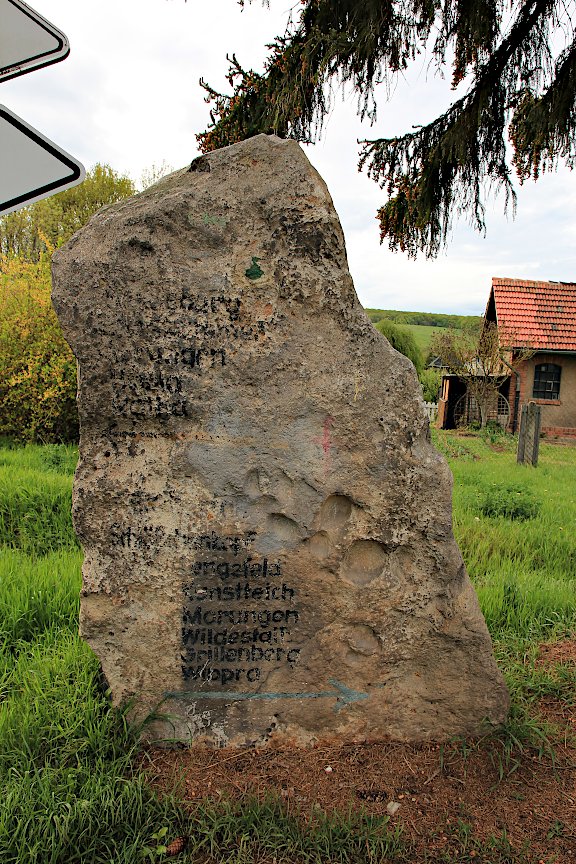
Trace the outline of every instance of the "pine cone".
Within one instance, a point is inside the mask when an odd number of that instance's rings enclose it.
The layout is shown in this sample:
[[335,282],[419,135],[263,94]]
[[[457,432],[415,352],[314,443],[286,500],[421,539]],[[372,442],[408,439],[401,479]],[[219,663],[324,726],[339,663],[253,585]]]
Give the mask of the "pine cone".
[[187,845],[189,839],[185,836],[178,837],[171,843],[166,847],[165,855],[169,857],[173,857],[183,852]]

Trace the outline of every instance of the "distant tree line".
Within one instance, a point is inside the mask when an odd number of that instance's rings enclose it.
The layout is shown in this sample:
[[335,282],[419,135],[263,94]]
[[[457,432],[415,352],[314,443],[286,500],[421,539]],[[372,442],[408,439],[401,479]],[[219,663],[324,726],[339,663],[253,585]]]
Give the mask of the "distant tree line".
[[[132,195],[137,191],[130,177],[118,175],[110,166],[97,164],[88,174],[85,181],[79,185],[0,218],[0,255],[5,259],[17,258],[23,261],[38,261],[43,253],[58,248],[87,223],[93,214],[102,207]],[[5,266],[0,263],[0,270],[5,270]]]
[[438,313],[384,310],[366,308],[366,312],[373,323],[377,323],[383,319],[389,320],[397,324],[404,325],[408,324],[443,328],[462,329],[466,327],[475,326],[479,329],[482,320],[481,316],[468,316]]

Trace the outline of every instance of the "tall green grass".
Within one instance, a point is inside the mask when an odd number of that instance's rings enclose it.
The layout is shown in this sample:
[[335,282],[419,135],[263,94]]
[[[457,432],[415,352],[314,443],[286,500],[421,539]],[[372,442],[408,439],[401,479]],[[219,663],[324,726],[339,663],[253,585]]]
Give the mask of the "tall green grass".
[[252,800],[237,802],[224,801],[216,805],[203,805],[197,811],[191,825],[196,853],[207,855],[214,861],[242,864],[258,861],[300,862],[304,864],[373,864],[406,859],[401,828],[391,825],[388,817],[371,816],[361,811],[345,814],[316,811],[311,817],[303,818],[299,813],[288,813],[277,799],[269,799],[262,802]]
[[0,724],[0,861],[5,864],[46,864],[142,862],[142,849],[160,825],[177,825],[182,814],[169,799],[156,800],[140,776],[130,776],[138,741],[137,731],[130,727],[124,713],[113,710],[102,685],[98,663],[89,648],[77,635],[81,556],[70,524],[71,474],[77,457],[73,447],[0,448]]
[[529,637],[576,628],[576,448],[541,443],[539,467],[517,465],[515,457],[515,439],[490,433],[467,437],[438,431],[435,442],[448,456],[454,477],[454,532],[477,592],[488,625],[494,636],[506,631]]
[[22,446],[13,442],[8,439],[0,437],[0,468],[12,467],[19,469],[31,469],[42,473],[55,471],[63,474],[69,478],[74,472],[78,457],[78,449],[75,445],[51,444],[41,446],[33,445]]
[[62,446],[53,445],[45,447],[31,446],[20,449],[0,449],[0,547],[15,549],[33,555],[43,555],[56,550],[78,548],[71,521],[71,484],[70,469],[72,465],[73,449]]
[[0,713],[0,776],[2,780],[2,797],[0,801],[0,861],[9,863],[68,864],[72,862],[141,862],[141,851],[154,831],[163,824],[177,825],[179,813],[172,801],[156,799],[139,776],[130,776],[138,739],[122,713],[112,710],[99,682],[98,664],[86,645],[66,629],[53,629],[21,650],[4,680],[4,699]]
[[575,668],[545,669],[536,664],[540,641],[558,639],[576,631],[576,449],[541,442],[539,467],[516,464],[516,439],[489,429],[473,435],[437,431],[433,433],[436,445],[447,455],[454,477],[453,510],[454,530],[492,637],[497,661],[505,676],[511,697],[511,709],[505,725],[493,736],[490,756],[498,766],[502,778],[517,770],[524,752],[528,751],[538,757],[555,758],[551,742],[557,732],[539,715],[538,700],[545,696],[573,703],[576,691],[576,672]]
[[22,644],[37,641],[47,630],[75,632],[77,628],[79,600],[81,553],[76,550],[60,550],[35,559],[26,553],[8,548],[0,548],[0,643],[5,651],[17,652]]

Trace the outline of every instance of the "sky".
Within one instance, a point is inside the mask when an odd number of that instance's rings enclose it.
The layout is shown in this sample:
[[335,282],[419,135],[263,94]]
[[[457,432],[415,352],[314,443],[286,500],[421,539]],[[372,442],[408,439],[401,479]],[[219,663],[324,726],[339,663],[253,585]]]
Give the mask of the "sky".
[[[0,102],[81,161],[88,170],[99,161],[140,183],[144,173],[154,166],[185,167],[198,153],[195,134],[206,129],[210,111],[198,82],[201,76],[217,90],[226,90],[227,54],[235,53],[244,68],[262,69],[267,43],[284,30],[289,10],[296,0],[271,0],[269,9],[256,0],[242,10],[235,0],[30,0],[28,4],[67,35],[72,51],[65,61],[0,84]],[[485,237],[463,222],[455,223],[447,249],[433,261],[420,257],[415,261],[380,244],[376,211],[385,201],[385,193],[357,169],[358,140],[401,134],[417,124],[428,122],[447,107],[452,97],[448,83],[438,78],[426,59],[420,59],[406,77],[399,80],[388,102],[382,87],[377,90],[378,121],[372,126],[358,122],[354,93],[335,93],[333,108],[318,143],[304,146],[309,159],[327,183],[344,230],[349,264],[360,301],[365,307],[482,315],[487,302],[492,276],[576,282],[576,175],[565,168],[519,187],[516,218],[504,215],[504,199],[489,202]]]

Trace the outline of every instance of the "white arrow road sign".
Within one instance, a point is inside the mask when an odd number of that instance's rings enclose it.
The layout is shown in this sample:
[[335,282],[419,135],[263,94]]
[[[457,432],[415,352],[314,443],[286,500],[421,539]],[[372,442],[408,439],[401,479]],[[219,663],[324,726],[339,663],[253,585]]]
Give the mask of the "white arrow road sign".
[[66,36],[38,13],[21,0],[0,0],[0,82],[4,81],[62,60],[68,56],[70,49]]
[[0,215],[3,215],[82,182],[85,177],[84,167],[70,155],[5,107],[0,104]]

